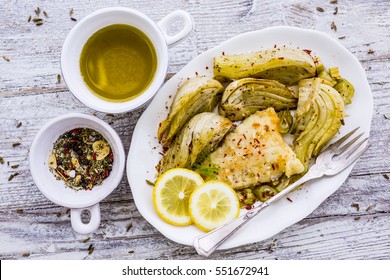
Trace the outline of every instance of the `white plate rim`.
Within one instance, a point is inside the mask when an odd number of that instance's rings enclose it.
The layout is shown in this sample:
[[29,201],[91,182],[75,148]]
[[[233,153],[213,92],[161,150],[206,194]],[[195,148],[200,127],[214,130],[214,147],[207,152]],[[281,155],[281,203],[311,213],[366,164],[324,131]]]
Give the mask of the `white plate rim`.
[[[254,39],[260,39],[269,36],[273,39],[265,38],[257,49],[264,49],[284,45],[310,49],[315,53],[320,54],[325,49],[337,52],[331,54],[340,64],[329,65],[327,60],[323,60],[326,67],[339,66],[342,75],[355,85],[356,93],[352,104],[347,107],[347,113],[359,109],[358,105],[364,105],[365,109],[359,117],[352,115],[346,120],[346,125],[341,128],[341,133],[346,132],[358,124],[362,132],[368,137],[370,130],[373,107],[373,97],[363,68],[357,58],[336,40],[324,33],[314,30],[285,26],[275,26],[238,35],[199,55],[191,61],[181,70],[162,86],[148,107],[138,121],[134,130],[127,161],[126,172],[136,206],[143,217],[154,227],[166,237],[178,243],[186,245],[193,245],[193,238],[204,233],[193,226],[178,227],[167,224],[159,218],[152,207],[152,187],[147,185],[146,180],[153,178],[152,172],[149,167],[146,179],[141,171],[143,166],[153,162],[148,155],[145,145],[155,151],[159,151],[155,136],[157,131],[158,123],[151,124],[153,127],[148,126],[156,116],[160,121],[168,115],[165,106],[170,105],[174,91],[183,79],[197,75],[209,75],[212,71],[212,57],[223,53],[237,53],[256,49],[253,42],[247,42]],[[273,236],[288,227],[298,222],[313,212],[316,208],[339,188],[348,177],[354,164],[336,176],[322,178],[307,184],[302,188],[289,195],[293,203],[283,200],[271,206],[223,244],[219,249],[226,249],[264,240]],[[309,39],[304,45],[294,43],[291,36]],[[309,47],[317,40],[328,43],[317,49]],[[247,234],[259,229],[256,225],[262,230],[257,236]],[[262,228],[262,225],[272,225],[272,228]],[[150,200],[145,200],[145,194],[149,194]],[[279,215],[283,213],[293,213],[294,215]],[[239,44],[243,39],[247,44]],[[343,64],[344,60],[348,61],[348,65]],[[146,139],[139,135],[147,135]],[[332,187],[320,188],[325,185]],[[278,217],[282,219],[275,222]],[[247,210],[241,210],[242,214]],[[353,74],[345,71],[350,70]]]

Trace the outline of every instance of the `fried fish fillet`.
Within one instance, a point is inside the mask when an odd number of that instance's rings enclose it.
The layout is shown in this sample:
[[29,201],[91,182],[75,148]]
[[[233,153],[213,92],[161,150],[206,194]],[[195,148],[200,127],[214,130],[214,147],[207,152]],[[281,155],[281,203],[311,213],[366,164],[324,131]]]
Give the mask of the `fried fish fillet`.
[[303,172],[304,167],[293,151],[283,139],[279,131],[279,119],[273,108],[269,108],[263,111],[258,111],[247,118],[240,124],[229,134],[225,138],[221,146],[212,153],[202,164],[202,168],[212,168],[214,171],[213,178],[230,184],[232,188],[237,189],[251,187],[264,183],[271,182],[277,180],[281,175],[285,173],[287,177]]

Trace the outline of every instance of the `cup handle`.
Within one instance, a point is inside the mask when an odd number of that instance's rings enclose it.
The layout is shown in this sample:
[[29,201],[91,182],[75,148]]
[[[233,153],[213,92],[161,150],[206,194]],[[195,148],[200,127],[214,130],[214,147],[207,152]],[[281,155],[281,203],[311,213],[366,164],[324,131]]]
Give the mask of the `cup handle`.
[[[83,234],[88,234],[93,232],[97,230],[100,224],[101,219],[100,208],[99,204],[96,204],[86,208],[75,208],[71,209],[71,224],[73,229],[77,232]],[[90,219],[89,223],[85,224],[81,221],[81,213],[85,210],[89,210],[90,214]]]
[[[160,28],[166,40],[168,46],[173,46],[175,45],[187,37],[193,29],[194,27],[194,23],[192,17],[187,11],[181,10],[175,10],[166,16],[157,23],[157,24]],[[183,20],[184,22],[184,27],[177,33],[173,35],[168,35],[168,30],[171,24],[179,20]]]

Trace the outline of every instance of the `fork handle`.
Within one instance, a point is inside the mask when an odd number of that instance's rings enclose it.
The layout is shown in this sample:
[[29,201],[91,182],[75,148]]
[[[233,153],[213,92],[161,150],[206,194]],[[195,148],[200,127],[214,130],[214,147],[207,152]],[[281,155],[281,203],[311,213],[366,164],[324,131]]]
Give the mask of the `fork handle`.
[[273,203],[277,201],[293,190],[298,186],[312,179],[317,178],[322,176],[316,173],[309,170],[309,172],[294,183],[265,202],[257,206],[251,210],[232,221],[228,223],[205,234],[199,236],[194,239],[194,246],[199,255],[205,256],[207,257],[211,254],[221,245],[236,232],[252,219],[256,216],[267,207]]

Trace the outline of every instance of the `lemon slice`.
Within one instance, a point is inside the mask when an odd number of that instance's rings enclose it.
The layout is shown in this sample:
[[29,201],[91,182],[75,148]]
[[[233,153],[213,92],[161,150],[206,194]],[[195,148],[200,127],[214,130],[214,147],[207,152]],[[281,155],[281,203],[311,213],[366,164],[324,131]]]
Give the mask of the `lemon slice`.
[[193,221],[197,227],[204,231],[210,231],[238,217],[240,208],[239,207],[239,201],[235,192],[231,187],[224,183],[217,181],[210,181],[205,183],[195,190],[190,197],[189,204],[189,212]]
[[175,168],[169,170],[161,175],[158,179],[153,190],[153,200],[154,206],[159,216],[165,221],[173,225],[182,226],[191,224],[192,222],[188,209],[188,203],[191,193],[204,182],[201,176],[195,172],[184,168]]

